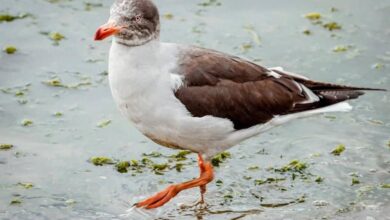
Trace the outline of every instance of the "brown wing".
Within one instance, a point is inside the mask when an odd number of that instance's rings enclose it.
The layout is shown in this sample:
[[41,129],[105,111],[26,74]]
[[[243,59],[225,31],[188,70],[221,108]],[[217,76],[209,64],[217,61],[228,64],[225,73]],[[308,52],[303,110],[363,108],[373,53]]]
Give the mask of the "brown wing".
[[[235,129],[242,129],[266,122],[270,120],[277,115],[282,115],[325,106],[349,99],[354,98],[364,93],[358,91],[354,91],[353,87],[344,87],[343,92],[333,88],[338,88],[337,85],[316,82],[295,77],[279,72],[280,77],[275,77],[271,75],[269,70],[265,68],[245,60],[209,50],[198,48],[193,48],[182,53],[181,56],[178,70],[180,74],[184,75],[184,85],[175,92],[176,97],[183,103],[191,114],[196,117],[200,117],[208,115],[230,119],[234,124]],[[305,87],[306,82],[311,86],[321,89],[311,92],[309,87]],[[313,95],[316,101],[307,102],[313,100]]]

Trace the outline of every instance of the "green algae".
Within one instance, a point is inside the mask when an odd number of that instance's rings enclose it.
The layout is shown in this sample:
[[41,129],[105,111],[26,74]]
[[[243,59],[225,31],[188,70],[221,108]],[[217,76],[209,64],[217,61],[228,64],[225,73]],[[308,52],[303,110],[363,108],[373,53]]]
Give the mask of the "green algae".
[[383,188],[390,189],[390,184],[381,184],[381,188]]
[[268,184],[273,183],[277,183],[281,181],[285,181],[287,179],[285,178],[268,178],[264,180],[260,179],[255,179],[254,182],[255,185],[262,185],[268,183]]
[[148,157],[152,157],[157,158],[163,156],[162,153],[155,151],[154,151],[150,153],[144,153],[141,155]]
[[336,156],[340,156],[342,152],[344,152],[346,148],[345,149],[345,145],[341,144],[337,146],[336,147],[335,149],[331,151],[331,155],[332,154]]
[[91,157],[89,161],[96,166],[101,166],[105,165],[114,164],[113,160],[111,158],[105,157]]
[[121,161],[117,163],[116,164],[115,166],[117,171],[121,173],[127,173],[128,171],[128,169],[131,165],[131,163],[127,161]]
[[308,13],[303,16],[308,19],[313,21],[321,19],[321,17],[322,17],[320,13],[314,12],[310,12],[312,13]]
[[350,48],[350,46],[340,45],[336,46],[331,50],[336,53],[345,52],[349,50]]
[[220,2],[217,0],[206,0],[202,2],[197,5],[204,7],[213,6],[218,6],[222,5],[221,2]]
[[187,155],[191,154],[193,152],[186,150],[182,150],[180,151],[176,154],[171,155],[170,158],[172,158],[176,160],[177,161],[182,161],[187,160]]
[[312,35],[312,32],[310,30],[306,29],[307,30],[303,30],[302,33],[306,35]]
[[353,186],[354,185],[360,184],[360,180],[356,177],[353,177],[351,181],[351,185]]
[[10,46],[6,46],[3,50],[5,53],[10,54],[15,54],[13,53],[17,52],[17,48],[14,46],[8,45]]
[[62,40],[65,39],[65,36],[58,32],[53,32],[49,33],[49,38],[55,42],[57,42],[57,43]]
[[317,183],[322,183],[324,180],[324,178],[320,176],[318,176],[314,181]]
[[21,205],[22,204],[22,200],[18,199],[13,199],[12,201],[11,199],[10,205]]
[[161,16],[165,19],[168,20],[172,20],[174,17],[175,16],[171,13],[165,13]]
[[175,166],[175,168],[177,172],[181,172],[184,168],[184,165],[186,164],[180,163],[176,163]]
[[95,8],[103,7],[103,5],[104,4],[100,3],[84,2],[84,10],[86,11],[90,11]]
[[44,81],[43,82],[43,83],[49,86],[58,87],[62,87],[67,88],[67,86],[63,84],[59,78],[55,78],[50,80]]
[[63,113],[61,112],[57,112],[53,113],[53,116],[58,117],[62,117],[63,115]]
[[84,86],[87,86],[93,84],[90,81],[84,80],[80,82],[68,85],[63,83],[58,77],[48,80],[44,81],[42,81],[43,84],[54,87],[58,87],[72,89],[76,89],[80,88]]
[[2,12],[1,14],[0,12],[0,23],[3,22],[11,22],[18,19],[23,19],[28,17],[32,15],[26,13],[22,13],[18,15],[14,15],[7,13]]
[[15,146],[11,144],[0,144],[0,150],[5,150],[3,151],[8,150],[9,150],[13,148]]
[[29,119],[24,119],[21,123],[22,126],[27,127],[33,125],[33,121]]
[[251,166],[247,168],[248,170],[253,171],[261,169],[259,167],[259,166],[254,165],[256,166]]
[[325,24],[324,23],[323,27],[328,30],[331,31],[336,30],[338,30],[342,29],[341,25],[340,25],[336,22],[330,22]]
[[110,124],[111,124],[112,121],[108,119],[104,120],[101,120],[103,121],[98,122],[96,126],[100,128],[102,128],[106,127]]
[[26,189],[30,189],[34,187],[33,183],[25,182],[20,182],[16,185],[18,185]]
[[220,153],[214,156],[211,161],[212,165],[216,167],[219,167],[221,163],[222,163],[228,159],[229,158],[231,158],[231,154],[230,153],[225,151],[225,152]]
[[285,172],[301,172],[307,168],[308,167],[307,164],[298,160],[291,160],[290,163],[284,166],[279,169],[275,169],[275,171],[284,173]]

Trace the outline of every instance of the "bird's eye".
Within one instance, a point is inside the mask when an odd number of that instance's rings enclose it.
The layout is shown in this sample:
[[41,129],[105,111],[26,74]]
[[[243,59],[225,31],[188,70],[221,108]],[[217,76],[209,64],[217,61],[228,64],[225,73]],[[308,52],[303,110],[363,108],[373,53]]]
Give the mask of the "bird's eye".
[[138,15],[134,17],[134,19],[136,22],[140,22],[142,19],[141,15]]

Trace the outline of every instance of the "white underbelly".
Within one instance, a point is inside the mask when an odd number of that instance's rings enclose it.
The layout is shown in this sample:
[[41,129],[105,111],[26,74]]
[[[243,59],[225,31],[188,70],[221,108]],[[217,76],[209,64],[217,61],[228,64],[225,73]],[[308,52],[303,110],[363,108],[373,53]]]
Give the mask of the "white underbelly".
[[230,120],[210,116],[200,117],[192,117],[183,104],[175,97],[171,82],[169,64],[167,67],[165,60],[154,60],[149,63],[143,61],[147,58],[141,60],[138,58],[148,56],[140,51],[131,55],[132,52],[125,51],[119,46],[114,44],[110,54],[109,79],[111,89],[113,97],[123,116],[132,121],[135,127],[151,139],[164,145],[174,145],[174,147],[186,149],[210,155],[221,150],[228,148],[236,143],[228,138],[234,131],[233,125]]

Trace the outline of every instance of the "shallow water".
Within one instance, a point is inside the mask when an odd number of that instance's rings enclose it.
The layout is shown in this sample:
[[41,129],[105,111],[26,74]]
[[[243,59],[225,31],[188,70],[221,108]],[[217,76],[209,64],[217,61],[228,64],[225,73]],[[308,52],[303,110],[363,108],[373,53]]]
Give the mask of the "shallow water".
[[[87,161],[92,156],[107,156],[120,160],[141,159],[143,153],[158,151],[167,155],[177,153],[152,143],[120,116],[111,98],[106,76],[109,42],[98,43],[91,41],[96,28],[107,20],[110,1],[90,1],[54,0],[0,0],[0,12],[32,14],[26,18],[0,24],[0,46],[13,45],[19,49],[15,54],[0,53],[0,142],[14,144],[14,149],[0,152],[0,219],[353,219],[390,219],[390,190],[381,184],[390,184],[390,98],[388,92],[371,92],[352,103],[355,108],[352,112],[325,115],[299,120],[247,141],[230,150],[232,157],[216,168],[216,180],[222,180],[222,184],[215,181],[209,185],[207,195],[208,209],[180,209],[177,204],[194,202],[199,196],[198,189],[186,191],[162,208],[152,211],[130,209],[133,203],[161,189],[169,183],[187,180],[198,175],[195,155],[191,155],[182,173],[171,169],[158,176],[149,170],[133,176],[132,172],[121,174],[111,166],[96,167]],[[286,69],[304,74],[314,79],[370,87],[390,88],[390,1],[351,0],[313,1],[303,0],[287,1],[221,0],[221,5],[200,6],[198,1],[158,0],[158,5],[162,15],[169,13],[174,16],[162,18],[162,41],[195,44],[250,58],[266,66],[282,66]],[[329,31],[308,21],[303,15],[310,12],[321,12],[324,22],[336,21],[342,26],[341,30]],[[308,164],[303,174],[293,180],[291,172],[279,173],[273,170],[287,164],[295,158]],[[58,77],[66,84],[85,83],[75,88],[52,87],[41,82]],[[56,45],[44,32],[59,32],[66,37]],[[286,178],[276,183],[254,184],[256,179],[271,178]],[[339,144],[344,144],[347,148],[339,157],[329,153]],[[347,51],[338,53],[331,51],[338,45],[347,46]],[[31,126],[24,127],[20,124],[26,119],[34,121]],[[102,129],[96,125],[105,120],[112,121]],[[17,183],[33,183],[33,188],[26,189]],[[351,186],[352,178],[356,178],[361,182]],[[318,175],[324,179],[321,183],[314,182]],[[57,112],[64,113],[60,118],[52,115]],[[21,89],[25,95],[14,96]],[[311,31],[311,35],[302,34],[307,29]],[[16,199],[22,204],[9,204]]]

